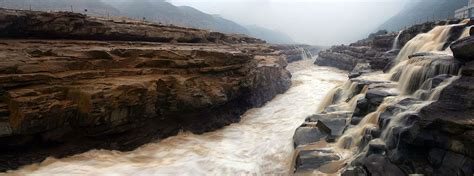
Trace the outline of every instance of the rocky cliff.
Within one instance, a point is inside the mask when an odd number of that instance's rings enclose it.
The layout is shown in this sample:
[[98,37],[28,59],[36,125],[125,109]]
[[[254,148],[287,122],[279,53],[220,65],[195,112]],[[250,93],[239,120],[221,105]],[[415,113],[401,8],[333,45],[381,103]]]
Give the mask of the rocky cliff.
[[62,157],[96,148],[120,150],[130,150],[145,143],[177,134],[181,130],[202,133],[239,121],[241,115],[249,108],[261,106],[277,94],[282,93],[289,88],[291,75],[285,68],[287,64],[286,56],[283,52],[254,38],[228,35],[200,30],[161,25],[124,19],[116,20],[105,20],[72,13],[52,13],[5,10],[0,10],[0,38],[0,86],[0,171],[40,161],[49,156]]

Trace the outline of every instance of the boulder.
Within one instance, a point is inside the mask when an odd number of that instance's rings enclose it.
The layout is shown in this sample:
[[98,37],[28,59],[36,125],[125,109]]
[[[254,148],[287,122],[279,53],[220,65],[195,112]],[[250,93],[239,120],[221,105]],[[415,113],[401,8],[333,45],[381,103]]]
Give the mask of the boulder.
[[305,122],[316,122],[324,124],[324,126],[328,127],[331,131],[330,134],[333,136],[341,136],[347,125],[351,116],[351,112],[338,112],[340,113],[324,114],[317,114],[306,118]]
[[474,57],[474,37],[472,36],[470,36],[459,40],[455,42],[451,45],[451,50],[453,51],[454,57],[460,61],[464,62],[468,62],[473,61]]
[[322,129],[316,126],[314,126],[304,125],[298,128],[297,128],[293,137],[294,148],[295,147],[296,148],[300,146],[309,144],[317,142],[331,134],[326,130],[328,129]]
[[382,103],[386,97],[393,96],[399,95],[397,94],[388,90],[382,89],[376,88],[378,89],[369,89],[366,94],[366,100],[367,98],[369,112],[372,112],[376,110]]
[[331,151],[325,150],[303,150],[298,152],[296,159],[295,170],[295,174],[302,173],[306,171],[312,171],[316,170],[322,166],[341,159],[337,154]]
[[380,140],[373,140],[369,142],[368,146],[368,150],[366,154],[366,156],[369,156],[373,154],[378,155],[385,155],[386,151],[386,147],[385,143],[384,143]]

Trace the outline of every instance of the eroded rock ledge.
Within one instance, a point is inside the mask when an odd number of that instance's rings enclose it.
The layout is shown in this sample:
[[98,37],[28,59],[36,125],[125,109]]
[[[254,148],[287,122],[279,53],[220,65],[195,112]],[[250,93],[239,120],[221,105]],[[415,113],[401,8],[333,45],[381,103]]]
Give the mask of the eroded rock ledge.
[[[130,150],[148,142],[174,135],[183,130],[199,133],[210,131],[240,120],[240,116],[249,108],[261,106],[276,95],[285,91],[291,86],[290,74],[285,68],[287,64],[286,57],[281,51],[256,39],[238,37],[220,34],[222,40],[212,42],[209,38],[212,34],[206,31],[166,26],[159,26],[146,23],[114,22],[68,13],[49,13],[0,10],[1,30],[9,32],[0,34],[2,38],[10,38],[0,40],[0,171],[16,168],[22,165],[38,162],[49,156],[62,157],[96,148],[120,150]],[[167,43],[155,43],[157,38],[173,38]],[[68,28],[72,21],[81,21],[79,27]],[[174,40],[180,42],[203,42],[192,44],[172,44]],[[66,39],[95,39],[96,37],[102,41],[80,40],[63,40]],[[140,35],[143,31],[155,31],[144,36]],[[197,36],[199,40],[181,40],[183,38],[193,38]],[[44,35],[52,32],[59,32],[53,35]],[[22,38],[35,38],[26,40]]]
[[[386,71],[393,66],[392,62],[396,57],[403,46],[410,40],[420,33],[426,33],[438,25],[449,24],[458,24],[461,20],[448,21],[428,22],[412,26],[402,31],[399,35],[398,42],[395,42],[398,33],[389,33],[386,31],[380,31],[371,35],[366,39],[361,40],[348,45],[343,45],[333,46],[326,50],[320,52],[318,57],[315,62],[315,65],[335,67],[344,70],[351,71],[350,78],[359,76],[364,73],[370,72],[373,70],[382,70]],[[451,29],[449,38],[444,47],[445,49],[461,35],[465,27],[472,25],[470,21],[469,24],[456,26]],[[399,47],[393,47],[394,42]]]

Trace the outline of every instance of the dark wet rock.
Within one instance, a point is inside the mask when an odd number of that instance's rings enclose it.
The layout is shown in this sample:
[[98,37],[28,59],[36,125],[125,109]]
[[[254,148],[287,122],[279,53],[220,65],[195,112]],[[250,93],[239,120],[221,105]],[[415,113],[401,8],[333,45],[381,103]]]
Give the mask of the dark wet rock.
[[341,176],[367,176],[369,175],[366,170],[362,167],[351,167],[353,166],[346,168],[343,172],[342,170]]
[[393,117],[398,114],[407,110],[412,105],[421,103],[420,101],[412,98],[406,98],[394,104],[387,107],[386,108],[379,116],[379,124],[377,125],[383,129],[385,129],[390,122]]
[[398,51],[391,51],[389,52],[381,52],[376,54],[373,58],[369,58],[368,60],[371,65],[372,69],[377,70],[382,70],[386,68],[392,61],[394,61],[398,54]]
[[395,165],[395,164],[391,163],[389,159],[382,155],[377,154],[373,154],[366,156],[362,156],[358,158],[350,164],[356,167],[363,167],[368,173],[368,175],[377,176],[395,176],[406,175],[400,168]]
[[474,87],[471,82],[474,82],[474,77],[464,76],[455,81],[442,92],[438,101],[431,104],[423,108],[420,112],[422,118],[417,124],[416,122],[417,127],[412,129],[417,131],[412,131],[413,136],[409,142],[420,145],[428,143],[432,146],[466,155],[470,157],[474,157],[474,139],[470,133],[468,132],[474,130],[474,123],[471,118],[474,117]]
[[370,89],[367,91],[366,98],[369,105],[368,106],[369,112],[373,112],[374,111],[381,105],[385,98],[390,96],[394,96],[398,95],[398,94],[382,89]]
[[415,57],[430,56],[438,56],[439,54],[431,52],[418,52],[420,53],[416,53],[408,56],[409,59],[415,58]]
[[463,66],[463,68],[461,74],[464,76],[474,77],[474,62],[469,62],[467,63]]
[[443,82],[448,79],[452,77],[451,75],[443,74],[441,75],[439,75],[435,77],[431,80],[431,88],[435,88],[437,87]]
[[302,145],[305,145],[317,142],[321,140],[325,137],[331,134],[328,133],[316,126],[304,126],[304,125],[298,128],[297,128],[293,137],[293,141],[294,145],[295,148]]
[[429,151],[429,155],[428,158],[430,163],[436,170],[435,175],[470,175],[474,174],[474,160],[468,157],[459,154],[444,150],[435,148],[434,148]]
[[474,37],[472,36],[471,36],[463,39],[461,39],[455,42],[451,45],[451,49],[453,52],[455,58],[463,62],[467,62],[472,61],[474,60]]
[[295,174],[302,173],[302,172],[316,170],[322,166],[326,164],[328,164],[334,161],[337,161],[341,159],[337,154],[332,152],[333,151],[321,150],[301,150],[297,155],[295,169],[296,169]]
[[443,161],[444,156],[446,152],[446,151],[440,149],[434,148],[430,150],[429,153],[428,159],[431,164],[435,167],[440,167]]
[[345,54],[333,52],[323,51],[321,52],[320,52],[318,57],[315,62],[316,65],[324,66],[328,66],[338,68],[344,70],[351,70],[356,66],[357,62],[356,58],[352,56]]
[[[458,42],[459,42],[458,40],[462,35],[466,27],[468,27],[471,25],[455,25],[451,27],[449,32],[450,34],[447,39],[444,45],[443,46],[442,50],[445,50],[449,48],[453,43]],[[468,22],[471,23],[473,22]]]
[[357,103],[356,108],[355,108],[353,116],[363,117],[372,111],[369,109],[370,105],[366,97],[363,98],[358,100]]
[[341,136],[348,123],[351,116],[351,112],[338,112],[340,113],[326,114],[319,114],[308,117],[307,117],[305,121],[310,122],[317,122],[322,123],[330,129],[331,129],[331,133],[329,133],[333,136]]
[[351,125],[355,125],[359,124],[359,122],[365,117],[360,117],[354,116],[353,118],[352,116],[350,123]]
[[368,150],[366,154],[366,156],[369,156],[373,154],[378,155],[385,155],[386,151],[386,145],[380,140],[372,140],[368,145]]

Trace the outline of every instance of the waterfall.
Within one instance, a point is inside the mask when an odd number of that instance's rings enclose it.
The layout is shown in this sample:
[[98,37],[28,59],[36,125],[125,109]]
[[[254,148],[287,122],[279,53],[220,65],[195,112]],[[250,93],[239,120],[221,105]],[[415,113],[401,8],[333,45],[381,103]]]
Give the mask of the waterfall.
[[[386,97],[374,112],[369,113],[356,125],[348,128],[333,146],[335,151],[345,150],[351,152],[353,157],[359,152],[366,150],[366,145],[368,142],[364,137],[371,134],[373,130],[381,130],[380,137],[372,140],[378,140],[379,142],[386,143],[388,147],[392,149],[398,147],[397,139],[395,129],[399,129],[409,128],[415,117],[411,115],[418,112],[424,107],[438,100],[442,91],[454,81],[459,79],[461,64],[452,57],[452,53],[450,49],[444,49],[450,37],[451,28],[463,25],[467,22],[464,21],[459,24],[441,26],[437,26],[427,33],[419,34],[407,43],[396,58],[397,65],[391,69],[386,81],[396,83],[398,91],[400,95]],[[327,98],[328,102],[324,102],[319,109],[324,111],[324,108],[331,107],[344,100],[337,99],[339,94],[345,98],[353,92],[350,81],[330,92],[333,93]],[[388,108],[399,104],[403,101],[405,102],[404,107],[390,116],[388,121],[382,121],[381,114],[385,112]],[[469,36],[469,31],[471,27],[465,27],[459,39]],[[441,83],[434,84],[435,79],[439,80],[442,79]],[[412,57],[413,53],[417,55]],[[385,114],[383,118],[387,118]]]
[[393,71],[392,76],[392,80],[398,81],[398,86],[400,91],[402,95],[409,95],[420,89],[425,82],[430,79],[442,74],[455,75],[457,74],[461,66],[461,64],[451,59],[451,57],[435,56],[437,58],[427,57],[419,57],[413,58],[409,60],[404,61],[397,66]]
[[446,40],[449,38],[449,33],[452,27],[459,25],[460,24],[453,24],[455,25],[437,26],[427,33],[419,34],[408,42],[405,45],[401,50],[395,61],[396,63],[400,63],[406,60],[408,60],[410,55],[421,52],[434,52],[432,51],[442,52],[442,50]]
[[299,49],[301,53],[301,59],[302,57],[304,61],[305,60],[312,59],[313,57],[312,53],[307,49],[303,48],[299,48]]
[[392,46],[391,50],[393,50],[391,51],[395,50],[399,49],[400,45],[399,47],[399,38],[403,31],[404,30],[400,31],[394,40]]
[[364,98],[365,94],[369,87],[367,86],[360,87],[358,83],[348,80],[342,85],[336,87],[331,90],[325,97],[318,107],[317,113],[321,113],[328,110],[327,109],[330,105],[333,109],[329,111],[349,111],[353,112],[357,104],[357,100]]

